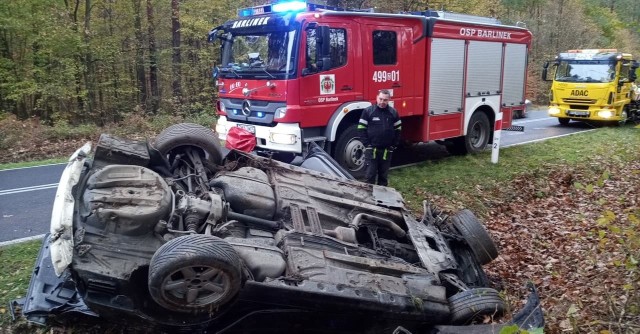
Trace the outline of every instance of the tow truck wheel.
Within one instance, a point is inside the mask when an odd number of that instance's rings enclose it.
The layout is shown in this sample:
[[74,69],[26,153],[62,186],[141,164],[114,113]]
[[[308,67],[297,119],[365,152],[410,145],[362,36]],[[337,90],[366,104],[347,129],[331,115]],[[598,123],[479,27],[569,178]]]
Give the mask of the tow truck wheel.
[[214,164],[220,164],[222,157],[222,151],[219,140],[211,129],[205,127],[197,124],[189,123],[180,123],[168,127],[161,132],[156,138],[154,142],[154,147],[164,155],[175,153],[181,147],[195,146],[201,149],[205,152],[207,160]]
[[203,313],[215,310],[229,302],[239,291],[242,283],[241,262],[239,256],[230,244],[219,238],[207,235],[193,234],[171,240],[159,248],[152,257],[149,267],[148,284],[150,295],[160,306],[169,311],[183,313]]
[[335,160],[353,176],[357,179],[361,179],[364,178],[366,172],[366,168],[364,152],[365,147],[358,135],[357,124],[353,124],[345,129],[338,139],[335,148],[334,155]]
[[451,324],[460,325],[470,324],[476,320],[481,320],[485,316],[493,317],[497,318],[504,314],[507,307],[506,302],[500,297],[499,292],[491,288],[475,288],[457,293],[448,299],[451,312]]
[[621,119],[617,122],[619,126],[624,126],[626,123],[627,122],[629,113],[628,112],[628,104],[623,110],[621,114]]
[[565,126],[569,124],[570,120],[569,118],[558,118],[559,124],[563,126]]
[[486,230],[482,225],[474,214],[469,209],[463,209],[450,217],[452,224],[469,246],[474,254],[478,262],[483,265],[489,263],[496,258],[499,254],[497,247]]

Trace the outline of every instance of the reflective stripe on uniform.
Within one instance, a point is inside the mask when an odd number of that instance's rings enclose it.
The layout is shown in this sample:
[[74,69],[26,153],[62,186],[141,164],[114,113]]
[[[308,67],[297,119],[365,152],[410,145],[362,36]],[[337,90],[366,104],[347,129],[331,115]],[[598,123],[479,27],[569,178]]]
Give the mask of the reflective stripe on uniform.
[[368,127],[368,121],[364,119],[360,119],[358,124],[357,129],[367,129]]

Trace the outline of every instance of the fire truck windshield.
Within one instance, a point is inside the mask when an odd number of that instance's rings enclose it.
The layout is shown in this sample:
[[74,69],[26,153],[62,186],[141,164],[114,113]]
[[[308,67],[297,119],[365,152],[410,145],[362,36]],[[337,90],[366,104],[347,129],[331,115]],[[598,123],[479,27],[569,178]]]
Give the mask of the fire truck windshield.
[[615,61],[605,60],[561,60],[556,71],[555,80],[561,82],[580,82],[601,83],[612,82],[615,78],[615,68],[616,64]]
[[220,67],[220,76],[224,78],[256,78],[275,79],[289,77],[294,73],[296,53],[293,51],[296,34],[296,30],[286,31],[272,31],[256,31],[248,33],[236,34],[231,32],[226,35],[227,43],[224,43],[223,50],[223,62]]

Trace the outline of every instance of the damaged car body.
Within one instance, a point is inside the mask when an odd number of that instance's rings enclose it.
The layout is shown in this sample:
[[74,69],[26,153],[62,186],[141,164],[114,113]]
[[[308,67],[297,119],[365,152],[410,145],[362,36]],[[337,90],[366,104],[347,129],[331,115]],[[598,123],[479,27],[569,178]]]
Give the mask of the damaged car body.
[[[213,131],[198,125],[183,123],[166,128],[152,144],[102,135],[90,160],[90,146],[81,147],[71,158],[60,182],[52,216],[51,234],[44,241],[26,299],[14,303],[29,321],[44,323],[48,317],[77,313],[109,319],[128,319],[159,328],[222,332],[246,327],[241,323],[268,313],[274,324],[276,314],[288,322],[296,312],[360,315],[402,333],[454,333],[484,317],[499,318],[509,307],[490,283],[481,266],[498,257],[498,250],[485,229],[469,209],[448,216],[425,202],[421,219],[408,212],[400,194],[391,188],[367,184],[327,173],[327,166],[319,172],[236,151],[224,157]],[[544,321],[534,288],[525,307],[510,323],[526,329],[543,327]],[[494,333],[496,325],[473,325],[474,332]]]

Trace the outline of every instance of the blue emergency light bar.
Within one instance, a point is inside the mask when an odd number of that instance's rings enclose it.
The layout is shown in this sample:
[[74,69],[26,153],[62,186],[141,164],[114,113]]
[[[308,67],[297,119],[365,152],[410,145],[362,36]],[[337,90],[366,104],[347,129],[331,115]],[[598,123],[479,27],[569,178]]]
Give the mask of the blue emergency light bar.
[[303,1],[287,1],[269,4],[258,6],[245,8],[238,10],[238,17],[244,17],[272,13],[298,12],[305,11],[313,11],[319,9],[337,11],[372,11],[370,10],[355,10],[310,3]]

